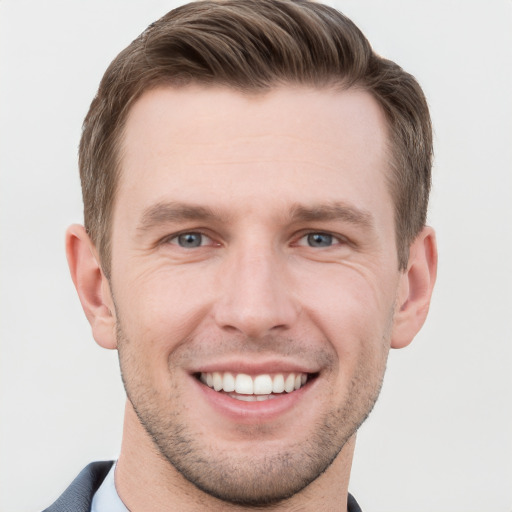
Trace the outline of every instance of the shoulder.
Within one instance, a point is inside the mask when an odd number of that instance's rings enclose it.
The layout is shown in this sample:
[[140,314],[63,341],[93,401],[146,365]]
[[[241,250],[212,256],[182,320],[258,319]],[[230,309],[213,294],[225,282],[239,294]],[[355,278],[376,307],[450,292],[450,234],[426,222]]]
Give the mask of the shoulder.
[[362,510],[357,502],[353,496],[349,493],[348,496],[347,507],[347,511],[350,512],[362,512]]
[[113,465],[113,461],[100,461],[91,463],[84,468],[54,504],[47,508],[42,512],[89,512],[93,496]]

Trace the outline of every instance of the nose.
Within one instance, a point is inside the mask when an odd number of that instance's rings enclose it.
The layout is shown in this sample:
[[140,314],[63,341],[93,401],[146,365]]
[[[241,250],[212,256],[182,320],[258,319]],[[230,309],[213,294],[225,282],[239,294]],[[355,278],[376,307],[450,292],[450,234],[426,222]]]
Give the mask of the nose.
[[298,302],[293,295],[293,288],[287,263],[287,255],[281,255],[271,248],[265,248],[252,246],[235,252],[225,260],[219,279],[219,294],[214,310],[215,322],[224,330],[235,330],[250,338],[259,338],[273,331],[284,331],[291,328],[299,315],[300,309]]

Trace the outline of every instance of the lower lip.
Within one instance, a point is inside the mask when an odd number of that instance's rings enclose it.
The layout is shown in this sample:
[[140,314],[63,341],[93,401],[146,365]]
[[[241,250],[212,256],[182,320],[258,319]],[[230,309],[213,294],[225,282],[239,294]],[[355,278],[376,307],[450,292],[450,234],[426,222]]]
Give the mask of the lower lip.
[[192,377],[204,397],[215,410],[235,421],[245,423],[268,421],[272,420],[295,409],[298,405],[298,401],[303,401],[312,389],[315,383],[316,379],[308,382],[301,388],[290,393],[283,393],[277,395],[273,398],[262,401],[244,401],[233,398],[225,393],[216,391],[202,383],[194,377]]

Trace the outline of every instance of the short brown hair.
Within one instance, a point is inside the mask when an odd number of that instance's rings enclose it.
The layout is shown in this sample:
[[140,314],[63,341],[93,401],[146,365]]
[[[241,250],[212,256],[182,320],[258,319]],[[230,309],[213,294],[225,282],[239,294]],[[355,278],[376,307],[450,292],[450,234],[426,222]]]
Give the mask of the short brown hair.
[[360,88],[368,92],[377,100],[384,112],[389,126],[390,162],[391,171],[388,180],[395,207],[395,222],[399,269],[404,270],[407,265],[409,246],[425,224],[431,178],[432,148],[432,131],[427,102],[417,81],[396,64],[375,54],[367,40],[353,22],[334,9],[319,3],[302,0],[206,0],[188,4],[173,10],[151,25],[113,60],[104,76],[84,122],[79,152],[79,160],[84,206],[84,224],[91,238],[99,249],[103,270],[108,277],[110,273],[110,235],[111,219],[120,169],[120,148],[124,124],[131,106],[147,90],[165,84],[180,87],[191,83],[221,85],[243,92],[264,91],[282,84],[292,84],[316,87]]

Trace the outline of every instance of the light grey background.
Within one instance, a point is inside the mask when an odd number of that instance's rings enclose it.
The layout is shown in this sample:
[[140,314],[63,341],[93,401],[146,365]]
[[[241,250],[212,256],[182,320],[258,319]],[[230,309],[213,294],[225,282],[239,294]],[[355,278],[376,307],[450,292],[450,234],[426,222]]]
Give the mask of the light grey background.
[[[512,203],[512,4],[510,0],[453,1],[345,0],[334,3],[360,26],[378,52],[396,61],[418,78],[429,99],[436,133],[436,161],[429,223],[437,227],[440,255],[439,278],[428,323],[410,348],[392,352],[381,400],[359,435],[350,488],[367,512],[510,512],[512,508]],[[115,55],[152,21],[177,4],[163,1],[89,0],[0,0],[0,333],[1,337],[0,454],[0,512],[37,511],[50,504],[88,461],[115,457],[119,451],[124,397],[115,353],[102,350],[94,343],[68,274],[64,253],[64,230],[68,224],[82,219],[76,154],[81,123],[105,68]]]

